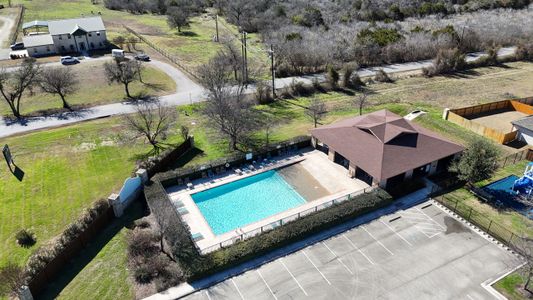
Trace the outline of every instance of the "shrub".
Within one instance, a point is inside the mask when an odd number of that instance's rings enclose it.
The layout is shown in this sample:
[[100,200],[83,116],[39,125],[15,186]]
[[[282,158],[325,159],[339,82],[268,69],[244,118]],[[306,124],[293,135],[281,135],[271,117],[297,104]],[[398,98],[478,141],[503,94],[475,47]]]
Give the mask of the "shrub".
[[273,99],[271,91],[271,86],[265,82],[263,81],[259,81],[256,85],[256,91],[255,95],[256,97],[256,101],[260,104],[266,104],[270,103],[274,100]]
[[49,243],[36,250],[30,257],[26,265],[26,272],[30,278],[40,273],[46,266],[50,262],[60,255],[63,250],[71,245],[73,241],[77,239],[82,232],[83,232],[110,207],[107,201],[102,199],[95,202],[92,207],[88,209],[75,221],[71,224],[62,232],[60,236]]
[[36,239],[34,233],[26,229],[22,229],[16,233],[15,237],[19,245],[25,247],[29,247],[35,244],[36,243]]
[[25,283],[25,274],[23,268],[13,263],[9,263],[1,268],[0,269],[0,296],[11,296],[15,297],[16,293],[17,293],[19,288]]
[[136,282],[143,284],[149,283],[153,280],[154,274],[150,268],[146,265],[139,265],[136,269],[135,267],[134,275]]
[[361,79],[359,75],[355,72],[349,77],[349,81],[348,84],[350,88],[355,89],[360,89],[365,86],[365,84]]
[[310,95],[314,92],[312,87],[310,87],[306,86],[303,82],[293,79],[289,87],[290,92],[291,96],[296,97],[302,96],[306,96]]
[[353,88],[350,80],[353,77],[351,76],[355,73],[358,68],[358,65],[353,63],[348,63],[350,64],[346,64],[342,70],[342,86],[345,88]]
[[327,74],[326,79],[330,87],[330,88],[335,89],[338,87],[339,75],[339,74],[336,69],[332,66],[328,66],[327,69]]
[[360,41],[364,43],[372,42],[382,47],[397,42],[404,37],[395,29],[384,28],[380,28],[374,29],[367,28],[362,30],[358,33],[357,37]]
[[454,49],[440,49],[432,66],[428,68],[424,68],[422,73],[426,76],[433,76],[441,74],[446,74],[455,72],[460,71],[465,69],[467,65],[465,59],[465,55],[460,52],[457,48]]
[[135,220],[134,222],[134,226],[135,228],[146,229],[151,227],[151,225],[149,221],[145,218],[141,218],[143,219]]
[[496,66],[500,64],[499,60],[498,59],[498,54],[499,48],[497,47],[489,47],[485,52],[487,54],[483,56],[479,58],[479,59],[472,63],[472,66],[478,67],[485,66]]
[[532,61],[533,61],[533,43],[530,43],[526,44],[519,44],[516,49],[515,55],[517,60]]
[[155,244],[159,238],[150,230],[134,230],[134,232],[130,235],[128,243],[128,254],[132,257],[142,257],[147,258],[153,256],[157,252],[157,248]]
[[375,80],[379,82],[384,82],[389,83],[393,82],[393,81],[386,72],[382,69],[379,69],[376,71]]

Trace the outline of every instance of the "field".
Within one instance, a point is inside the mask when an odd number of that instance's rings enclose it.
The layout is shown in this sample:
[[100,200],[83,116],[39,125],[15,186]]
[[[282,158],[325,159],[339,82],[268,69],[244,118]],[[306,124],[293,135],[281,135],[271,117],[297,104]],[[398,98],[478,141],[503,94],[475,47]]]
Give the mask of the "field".
[[[105,77],[103,64],[102,60],[91,62],[84,62],[76,65],[68,66],[62,66],[59,68],[72,68],[79,81],[79,88],[77,92],[66,97],[70,105],[77,106],[92,106],[123,101],[127,99],[124,90],[124,86],[118,83],[108,84]],[[172,78],[162,71],[154,67],[146,66],[142,73],[143,83],[136,81],[131,84],[130,91],[133,96],[140,95],[161,95],[170,94],[176,91],[176,85]],[[59,96],[45,93],[38,88],[33,88],[33,96],[30,91],[24,97],[21,104],[22,114],[29,114],[37,111],[62,108],[62,103]],[[3,100],[0,104],[0,114],[4,115],[10,114],[11,110]]]
[[[0,266],[11,261],[22,265],[34,248],[56,235],[84,209],[96,200],[117,191],[125,178],[133,171],[136,158],[148,152],[149,148],[142,140],[133,140],[125,131],[119,118],[110,118],[2,139],[0,144],[9,143],[12,149],[17,163],[26,173],[23,182],[19,182],[11,176],[5,164],[0,166],[0,196],[3,208],[0,212]],[[418,118],[416,122],[462,143],[470,139],[474,134],[441,119],[442,107],[453,103],[456,94],[461,94],[459,101],[473,103],[494,101],[505,97],[507,90],[515,90],[518,96],[526,96],[533,88],[526,82],[533,77],[533,64],[512,63],[509,69],[485,68],[477,70],[478,75],[465,79],[440,77],[428,79],[415,77],[397,80],[394,84],[374,84],[367,87],[373,92],[370,97],[371,103],[365,112],[386,108],[399,114],[405,114],[414,109],[426,110],[428,114]],[[200,105],[179,107],[181,112],[178,122],[190,126],[201,153],[182,163],[196,164],[227,155],[227,144],[206,127],[206,121],[197,110]],[[299,106],[308,102],[310,98],[298,98],[258,107],[284,120],[271,135],[272,142],[283,140],[306,133],[312,126],[312,122],[305,117],[303,108]],[[90,278],[101,278],[102,282],[109,279],[103,277],[99,267],[114,262],[118,268],[126,269],[124,263],[125,233],[121,233],[104,244],[94,260],[80,268],[80,272],[66,285],[61,294],[69,295],[81,287],[81,283]],[[355,114],[357,110],[349,103],[353,96],[338,92],[331,92],[326,94],[316,94],[327,102],[331,113],[321,122],[325,124]],[[36,232],[38,244],[28,249],[17,246],[13,236],[21,228],[28,228]],[[99,285],[95,284],[93,292],[104,298],[114,298],[108,284]],[[125,279],[114,282],[113,288],[126,291],[123,298],[128,298],[129,284]],[[176,130],[169,137],[170,143],[178,143],[180,139]],[[120,278],[127,275],[110,272],[109,277]],[[258,132],[255,137],[262,140],[265,133]],[[486,90],[477,88],[477,86],[487,86]],[[504,86],[500,89],[496,86],[500,83]],[[463,102],[455,106],[464,106]]]
[[[127,25],[178,58],[186,68],[193,69],[203,63],[207,62],[222,46],[218,43],[214,43],[212,39],[216,32],[213,14],[209,13],[192,18],[190,27],[183,29],[181,33],[169,27],[165,16],[148,14],[140,15],[134,15],[126,12],[110,10],[104,7],[101,1],[94,5],[90,1],[80,0],[63,1],[57,0],[44,1],[14,0],[15,4],[22,4],[26,7],[24,22],[35,20],[46,20],[68,18],[96,15],[100,12],[106,26],[109,41],[118,35],[127,35],[123,25]],[[258,69],[268,65],[269,61],[265,52],[259,51],[261,46],[258,37],[254,35],[249,35],[250,50],[249,54],[250,68],[263,73],[263,69]],[[240,48],[240,44],[235,38],[238,32],[235,26],[229,24],[220,17],[219,30],[222,41],[231,41]]]

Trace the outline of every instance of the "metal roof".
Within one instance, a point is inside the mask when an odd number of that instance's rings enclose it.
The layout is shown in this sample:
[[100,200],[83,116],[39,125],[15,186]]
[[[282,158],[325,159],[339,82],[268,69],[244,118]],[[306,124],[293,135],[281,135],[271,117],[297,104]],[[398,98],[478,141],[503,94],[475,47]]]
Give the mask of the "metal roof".
[[54,45],[53,40],[51,35],[49,34],[45,34],[41,35],[23,36],[22,40],[26,48],[31,47],[43,46],[48,45]]
[[98,17],[92,17],[72,19],[59,20],[53,21],[49,21],[48,24],[49,31],[51,35],[70,34],[78,28],[80,27],[89,32],[101,31],[105,31],[105,27],[101,18],[102,17],[96,16]]
[[22,29],[26,29],[39,26],[41,27],[45,27],[48,26],[48,22],[47,21],[43,21],[36,20],[29,22],[25,23],[22,25]]
[[533,116],[528,116],[511,122],[514,126],[521,127],[533,131]]

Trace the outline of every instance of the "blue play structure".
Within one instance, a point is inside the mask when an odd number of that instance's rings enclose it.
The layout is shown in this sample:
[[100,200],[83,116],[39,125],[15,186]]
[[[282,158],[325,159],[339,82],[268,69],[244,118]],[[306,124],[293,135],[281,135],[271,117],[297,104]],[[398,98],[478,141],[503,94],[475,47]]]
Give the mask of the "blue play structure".
[[515,181],[512,190],[518,194],[526,195],[530,197],[533,190],[533,162],[529,162],[526,168],[522,177],[516,180]]

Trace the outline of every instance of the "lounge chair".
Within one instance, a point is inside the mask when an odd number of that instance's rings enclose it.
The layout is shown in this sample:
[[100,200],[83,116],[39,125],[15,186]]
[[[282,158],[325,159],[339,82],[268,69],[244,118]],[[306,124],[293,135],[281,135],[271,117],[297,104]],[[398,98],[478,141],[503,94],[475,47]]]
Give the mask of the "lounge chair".
[[196,241],[194,242],[204,239],[203,235],[202,234],[198,232],[199,233],[196,233],[192,234],[192,237],[193,241]]
[[174,204],[176,207],[177,208],[185,207],[184,206],[184,205],[182,201],[180,200],[176,201],[175,200]]
[[187,184],[187,188],[191,190],[194,189],[194,185],[190,182],[188,183]]
[[189,213],[189,212],[186,207],[179,207],[177,210],[180,215],[185,215]]
[[237,175],[243,175],[243,171],[240,169],[236,169],[234,170]]

